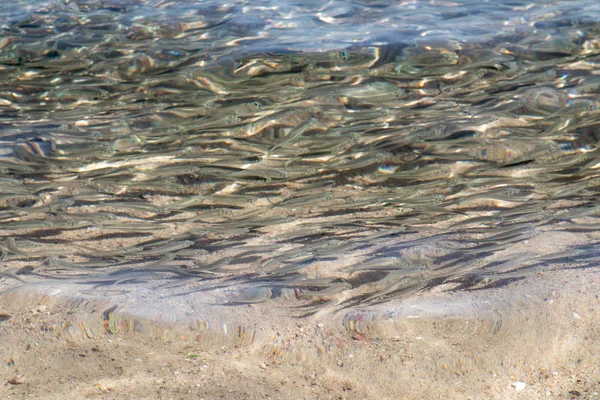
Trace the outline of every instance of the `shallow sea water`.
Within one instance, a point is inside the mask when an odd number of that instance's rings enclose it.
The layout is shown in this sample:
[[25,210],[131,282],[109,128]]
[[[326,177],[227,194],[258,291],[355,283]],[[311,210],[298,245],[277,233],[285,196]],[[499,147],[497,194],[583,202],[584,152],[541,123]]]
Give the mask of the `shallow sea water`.
[[[540,293],[549,288],[539,278],[566,268],[594,273],[600,256],[598,191],[600,184],[598,149],[600,118],[600,4],[595,1],[358,1],[354,2],[40,1],[16,1],[0,5],[0,238],[3,300],[10,303],[61,302],[103,317],[64,329],[74,339],[94,329],[161,336],[181,322],[187,340],[230,340],[236,345],[272,340],[256,319],[327,319],[340,330],[386,332],[391,328],[366,321],[412,319],[407,304],[427,308],[423,315],[439,319],[440,303],[410,303],[427,296],[444,298],[452,316],[480,318],[487,332],[498,332],[498,315],[513,305],[485,314],[485,298],[507,301],[534,303],[518,284],[533,278]],[[239,326],[253,326],[242,334]]]

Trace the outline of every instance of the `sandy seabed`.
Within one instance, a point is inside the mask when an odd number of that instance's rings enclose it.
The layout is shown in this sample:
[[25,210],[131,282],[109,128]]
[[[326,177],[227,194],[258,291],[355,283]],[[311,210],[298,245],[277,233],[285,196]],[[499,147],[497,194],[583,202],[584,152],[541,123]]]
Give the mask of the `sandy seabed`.
[[[459,290],[455,284],[446,284],[402,298],[374,305],[323,309],[308,317],[298,317],[299,302],[292,293],[257,304],[214,304],[214,297],[192,287],[176,296],[163,296],[160,290],[132,282],[100,287],[70,280],[50,280],[17,287],[18,282],[7,279],[1,283],[0,308],[0,398],[71,399],[492,399],[598,399],[600,390],[600,276],[597,268],[555,263],[542,272],[503,284]],[[590,241],[591,235],[547,230],[506,250],[504,256],[520,252],[555,253]],[[319,273],[327,274],[330,267],[324,264]],[[19,267],[21,262],[13,260],[10,264]]]
[[[163,329],[119,329],[108,313],[81,311],[60,300],[49,301],[49,296],[31,294],[2,298],[4,322],[0,323],[1,398],[72,399],[259,399],[521,399],[558,398],[596,399],[600,390],[600,334],[598,285],[600,278],[596,270],[563,269],[538,275],[500,288],[458,293],[428,292],[402,302],[391,302],[346,313],[343,327],[338,316],[322,314],[300,319],[267,312],[272,304],[236,306],[229,315],[245,320],[261,315],[251,339],[233,341],[221,340],[190,340],[190,336]],[[136,317],[128,316],[130,327]]]

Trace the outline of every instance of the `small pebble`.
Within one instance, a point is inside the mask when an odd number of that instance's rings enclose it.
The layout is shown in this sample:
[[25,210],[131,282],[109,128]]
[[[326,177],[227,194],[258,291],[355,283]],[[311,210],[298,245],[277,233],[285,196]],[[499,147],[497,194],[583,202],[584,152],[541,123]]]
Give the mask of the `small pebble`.
[[96,383],[92,385],[92,386],[96,388],[103,393],[107,392],[111,389],[105,385],[106,384],[100,383]]
[[526,383],[518,381],[519,382],[513,382],[512,385],[515,389],[517,391],[521,391],[526,387]]
[[16,375],[16,376],[8,380],[8,383],[12,385],[20,385],[24,383],[25,381],[24,376],[22,375]]

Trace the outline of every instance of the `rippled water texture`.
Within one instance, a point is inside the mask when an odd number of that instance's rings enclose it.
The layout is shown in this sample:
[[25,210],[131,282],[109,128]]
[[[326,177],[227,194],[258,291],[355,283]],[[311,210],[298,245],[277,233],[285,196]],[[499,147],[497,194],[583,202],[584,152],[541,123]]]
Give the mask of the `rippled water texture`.
[[[498,286],[565,265],[588,268],[600,261],[599,175],[600,78],[597,73],[600,49],[600,3],[592,1],[519,1],[389,1],[323,2],[83,1],[13,1],[0,4],[0,225],[3,287],[73,283],[90,297],[131,294],[143,286],[142,297],[201,294],[209,305],[244,305],[264,302],[283,305],[299,316],[390,301],[433,289],[458,291]],[[551,247],[526,245],[545,235],[556,238]]]

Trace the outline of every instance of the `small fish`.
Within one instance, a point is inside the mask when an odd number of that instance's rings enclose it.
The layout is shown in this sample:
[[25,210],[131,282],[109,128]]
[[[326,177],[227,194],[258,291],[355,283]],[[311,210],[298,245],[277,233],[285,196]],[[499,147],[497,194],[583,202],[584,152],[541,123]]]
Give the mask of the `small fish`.
[[334,196],[330,193],[326,191],[321,192],[316,194],[290,198],[276,204],[277,207],[291,208],[300,207],[304,205],[311,204],[315,204],[333,199]]
[[571,196],[581,191],[589,188],[594,185],[599,183],[597,179],[589,181],[578,182],[562,187],[561,189],[557,190],[550,194],[549,199],[557,199],[566,197]]
[[52,268],[58,268],[78,271],[91,272],[95,271],[90,268],[73,263],[63,260],[62,260],[54,256],[45,258],[45,264]]
[[407,263],[396,257],[389,257],[387,258],[376,258],[347,267],[351,274],[357,271],[371,270],[392,269],[401,269]]
[[174,253],[180,250],[185,249],[195,244],[195,242],[190,240],[185,240],[183,241],[178,241],[164,245],[164,246],[159,247],[148,250],[144,250],[141,252],[145,255],[156,255],[169,254]]
[[114,223],[106,223],[102,225],[96,225],[97,228],[103,230],[107,230],[130,231],[155,231],[157,228],[157,224],[149,222],[150,223],[120,223],[122,224]]
[[103,257],[112,257],[130,255],[139,253],[144,250],[142,247],[134,246],[129,246],[108,250],[99,250],[78,244],[76,246],[87,251],[89,255]]
[[318,118],[314,116],[310,116],[306,121],[301,123],[287,133],[285,137],[281,142],[270,149],[270,153],[271,153],[278,148],[282,146],[288,145],[296,140],[306,132],[311,129],[319,123]]
[[286,179],[289,176],[287,172],[283,170],[261,168],[263,169],[255,168],[250,168],[237,171],[228,175],[228,177],[237,180],[243,180],[248,179],[253,180],[257,179],[266,181]]
[[207,265],[203,265],[199,264],[199,265],[188,270],[193,273],[199,272],[204,273],[219,273],[219,269],[230,264],[236,257],[232,256],[230,257],[226,257]]
[[536,257],[536,261],[549,262],[562,259],[569,259],[573,257],[576,257],[585,253],[585,251],[581,249],[569,249],[564,251],[553,253],[543,255]]
[[492,267],[485,266],[482,268],[484,273],[504,273],[505,271],[509,271],[519,266],[524,262],[532,258],[534,254],[528,253],[518,253],[510,256],[506,261],[498,260],[496,261],[502,261],[498,264],[494,264]]
[[52,221],[44,220],[24,220],[26,221],[4,222],[2,224],[2,229],[12,230],[33,229],[37,230],[46,229],[51,229],[54,224]]
[[542,41],[534,44],[528,47],[528,51],[550,54],[555,54],[564,56],[572,55],[579,51],[579,46],[575,43],[567,38],[555,37],[557,38],[549,37]]
[[476,273],[475,276],[483,278],[487,281],[498,279],[507,279],[522,278],[530,276],[542,271],[546,268],[542,265],[535,265],[515,270],[506,272],[490,273]]
[[363,302],[368,303],[373,302],[373,300],[379,299],[393,294],[397,297],[403,295],[407,295],[415,291],[420,289],[424,286],[424,282],[417,282],[419,281],[414,279],[403,277],[394,281],[392,278],[390,283],[385,286],[382,290],[379,290],[364,299]]
[[322,289],[318,290],[313,290],[301,289],[302,297],[310,299],[327,299],[340,293],[351,288],[350,284],[343,282],[339,283],[331,283],[326,287]]
[[166,254],[160,259],[153,263],[144,266],[143,268],[146,269],[156,269],[168,267],[168,268],[172,267],[172,266],[171,262],[175,260],[176,256],[176,255],[172,253],[167,253],[169,254]]
[[420,54],[409,56],[405,61],[398,63],[394,69],[397,74],[399,74],[403,72],[411,74],[417,73],[423,70],[433,69],[437,67],[445,67],[455,65],[458,63],[459,58],[457,54],[446,49],[438,51],[436,50],[426,51]]
[[478,239],[475,241],[482,243],[493,243],[502,242],[524,234],[534,233],[536,228],[532,225],[528,224],[523,225],[519,224],[519,225],[515,227],[511,226],[504,228],[498,228],[494,229],[495,234],[491,236],[482,239]]
[[0,276],[7,278],[13,279],[23,283],[28,283],[24,280],[17,274],[20,269],[18,267],[14,267],[9,269],[5,271],[0,271]]
[[14,237],[9,237],[6,241],[6,245],[8,250],[17,255],[29,258],[29,255],[17,247]]
[[593,231],[600,230],[600,223],[591,223],[587,224],[581,223],[570,223],[572,224],[563,225],[558,227],[557,229],[563,230],[584,231]]
[[493,253],[494,252],[503,250],[507,248],[509,244],[491,242],[489,243],[478,246],[468,247],[460,247],[444,245],[443,247],[452,250],[460,252],[467,252],[470,254]]

